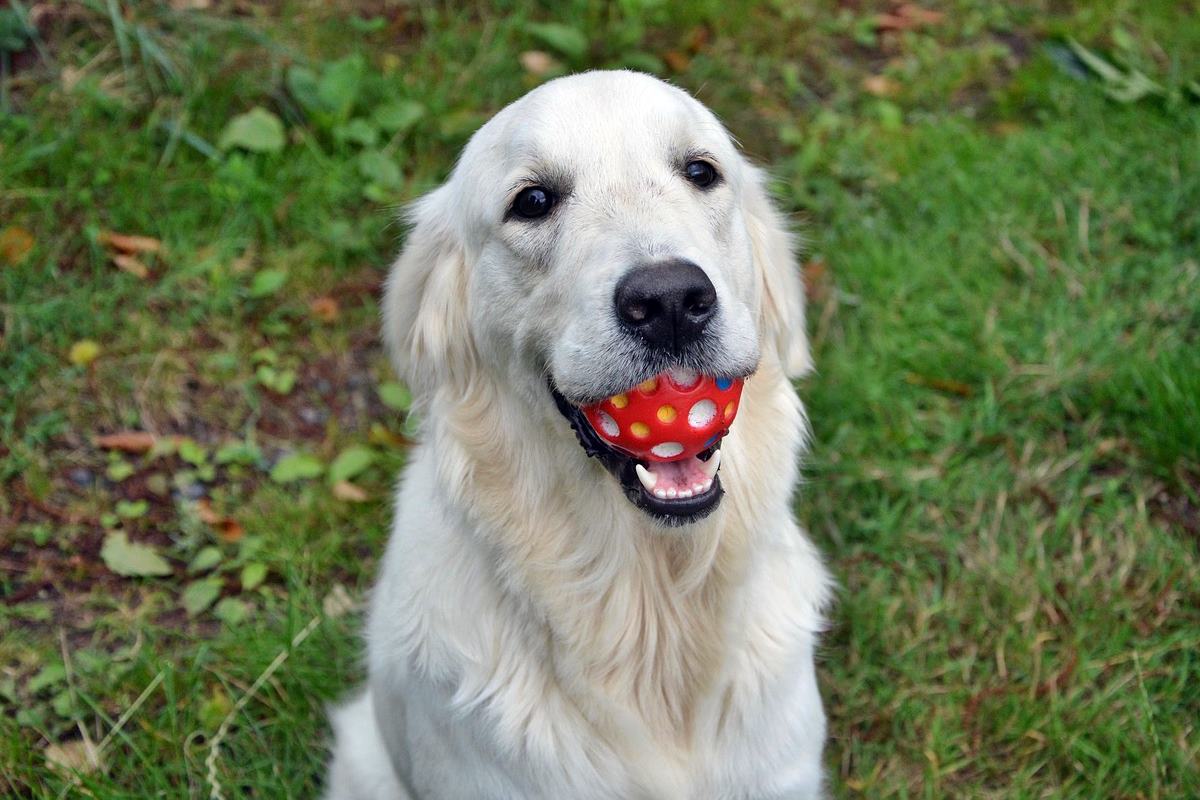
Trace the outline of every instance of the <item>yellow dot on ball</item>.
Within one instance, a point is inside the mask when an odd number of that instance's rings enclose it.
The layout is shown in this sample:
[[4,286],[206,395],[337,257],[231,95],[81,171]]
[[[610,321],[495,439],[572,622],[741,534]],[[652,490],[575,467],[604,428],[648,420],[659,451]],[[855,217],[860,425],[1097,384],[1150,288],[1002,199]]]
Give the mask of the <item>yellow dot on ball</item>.
[[612,406],[618,409],[624,409],[628,404],[628,397],[624,394],[618,394],[610,398],[610,402]]
[[641,422],[635,422],[630,425],[630,431],[632,435],[638,438],[645,438],[649,435],[650,431],[649,427],[645,424]]
[[657,411],[657,416],[659,420],[665,423],[671,423],[676,419],[677,413],[676,409],[670,405],[662,405]]
[[726,405],[724,412],[724,417],[726,421],[731,421],[734,415],[736,406],[735,402],[731,402]]
[[649,393],[654,392],[657,387],[657,378],[651,378],[638,385],[638,387],[642,392]]

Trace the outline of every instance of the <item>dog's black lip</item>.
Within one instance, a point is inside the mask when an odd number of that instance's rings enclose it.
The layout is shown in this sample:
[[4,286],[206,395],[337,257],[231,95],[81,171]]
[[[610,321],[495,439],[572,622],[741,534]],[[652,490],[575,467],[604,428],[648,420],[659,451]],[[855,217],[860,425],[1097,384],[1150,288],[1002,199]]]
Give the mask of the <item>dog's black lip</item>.
[[716,509],[724,493],[719,475],[714,475],[711,487],[705,493],[688,498],[660,499],[648,492],[638,479],[634,470],[635,459],[629,456],[627,468],[629,476],[622,475],[618,478],[626,496],[635,506],[670,526],[677,526],[687,524],[701,520]]
[[[627,499],[635,506],[665,525],[673,527],[697,522],[712,513],[718,506],[724,493],[719,475],[714,475],[711,487],[702,494],[688,498],[660,499],[649,493],[637,477],[635,466],[639,463],[637,459],[610,446],[599,436],[584,415],[580,407],[570,402],[549,380],[549,388],[559,412],[566,418],[586,454],[597,459],[618,481]],[[702,460],[708,460],[716,445],[701,454]]]

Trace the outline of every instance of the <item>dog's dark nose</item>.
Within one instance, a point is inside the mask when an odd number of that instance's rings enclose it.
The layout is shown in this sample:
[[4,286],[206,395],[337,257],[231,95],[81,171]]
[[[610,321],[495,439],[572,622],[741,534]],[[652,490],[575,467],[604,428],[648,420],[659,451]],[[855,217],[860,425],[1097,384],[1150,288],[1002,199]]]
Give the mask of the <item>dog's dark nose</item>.
[[677,352],[698,340],[716,311],[717,299],[715,288],[702,269],[690,261],[678,259],[633,269],[620,280],[615,290],[615,304],[618,317],[627,328],[641,336],[654,348]]

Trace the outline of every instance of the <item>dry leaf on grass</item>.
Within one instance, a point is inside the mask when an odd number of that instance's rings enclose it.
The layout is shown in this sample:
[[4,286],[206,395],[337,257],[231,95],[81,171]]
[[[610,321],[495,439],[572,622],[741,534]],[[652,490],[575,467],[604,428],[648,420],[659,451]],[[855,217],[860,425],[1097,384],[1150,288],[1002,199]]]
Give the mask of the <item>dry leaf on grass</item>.
[[214,527],[222,541],[229,543],[233,543],[241,540],[244,535],[244,530],[241,524],[236,520],[230,517],[227,517],[220,520]]
[[199,519],[206,524],[213,526],[221,522],[222,516],[212,509],[211,504],[208,498],[202,498],[196,502],[196,514]]
[[912,20],[917,24],[926,25],[934,25],[939,24],[943,21],[945,16],[944,12],[924,8],[912,3],[905,3],[899,7],[898,12],[902,17]]
[[954,379],[931,377],[910,372],[905,375],[905,381],[912,385],[921,386],[964,397],[971,397],[975,390],[967,383]]
[[99,448],[138,454],[148,452],[155,445],[157,438],[153,433],[142,431],[123,431],[110,434],[98,436],[95,441]]
[[209,498],[202,498],[195,503],[195,515],[203,522],[213,528],[222,541],[231,543],[241,540],[244,535],[244,530],[241,524],[234,518],[222,515],[213,509]]
[[669,50],[662,54],[663,60],[670,69],[675,72],[685,72],[690,66],[691,60],[689,56],[682,52],[677,50]]
[[111,258],[112,262],[121,270],[131,274],[140,279],[146,279],[149,275],[149,268],[134,256],[122,254],[114,254]]
[[342,583],[336,583],[323,600],[322,605],[325,616],[329,618],[338,618],[355,609],[357,605]]
[[138,256],[146,254],[153,255],[160,254],[163,249],[161,241],[155,238],[141,235],[124,234],[111,231],[101,231],[97,237],[100,244],[109,250],[112,262],[120,269],[142,280],[150,276],[150,269]]
[[21,262],[34,246],[34,240],[31,234],[23,228],[13,226],[0,231],[0,260],[10,265],[14,266]]
[[559,66],[559,62],[548,53],[540,50],[523,51],[518,57],[521,66],[529,73],[537,77],[544,76]]
[[98,236],[99,243],[118,252],[128,254],[150,253],[157,254],[163,250],[161,240],[147,236],[123,234],[110,231],[101,231]]
[[396,433],[389,430],[380,423],[373,423],[368,434],[368,440],[371,444],[393,448],[402,448],[410,446],[412,442],[408,437],[401,433]]
[[323,322],[328,323],[332,323],[338,319],[340,311],[339,305],[336,300],[328,296],[320,296],[310,301],[310,310],[314,317]]
[[943,21],[944,16],[942,12],[931,10],[909,3],[905,3],[897,8],[895,14],[880,14],[875,19],[876,27],[881,30],[900,31],[911,30],[921,27],[936,25]]
[[879,97],[892,97],[898,94],[902,87],[898,82],[886,76],[880,75],[874,75],[863,78],[862,85],[863,89],[870,94]]
[[363,489],[347,480],[336,481],[332,486],[332,492],[334,497],[345,502],[358,503],[367,501],[369,497]]
[[831,283],[826,264],[822,259],[815,259],[805,263],[802,269],[802,277],[806,296],[811,303],[820,304],[828,297],[831,287]]
[[68,66],[64,66],[61,70],[60,75],[61,84],[64,91],[69,94],[74,91],[79,82],[88,72],[83,69],[79,69]]
[[711,38],[711,30],[705,25],[699,25],[692,28],[689,32],[686,41],[686,48],[691,54],[696,54],[707,46]]
[[80,739],[59,743],[52,743],[45,748],[44,753],[47,768],[63,771],[87,774],[96,771],[102,765],[100,752],[95,744],[89,740]]

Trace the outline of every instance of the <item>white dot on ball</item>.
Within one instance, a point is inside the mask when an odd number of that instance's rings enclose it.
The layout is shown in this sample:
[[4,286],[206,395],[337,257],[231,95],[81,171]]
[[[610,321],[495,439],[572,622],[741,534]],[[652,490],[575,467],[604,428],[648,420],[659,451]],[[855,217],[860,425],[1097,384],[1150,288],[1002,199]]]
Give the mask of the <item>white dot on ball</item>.
[[683,452],[683,445],[677,442],[664,442],[652,447],[651,452],[655,455],[662,458],[668,458],[676,456]]
[[706,426],[715,418],[717,411],[715,403],[710,399],[702,399],[693,405],[688,414],[688,419],[689,425],[695,428],[701,428]]
[[696,385],[699,381],[699,375],[696,371],[680,367],[668,369],[668,373],[676,384],[683,389],[689,389]]
[[607,435],[611,437],[616,437],[620,434],[620,430],[616,421],[606,412],[600,410],[598,417],[601,429]]

